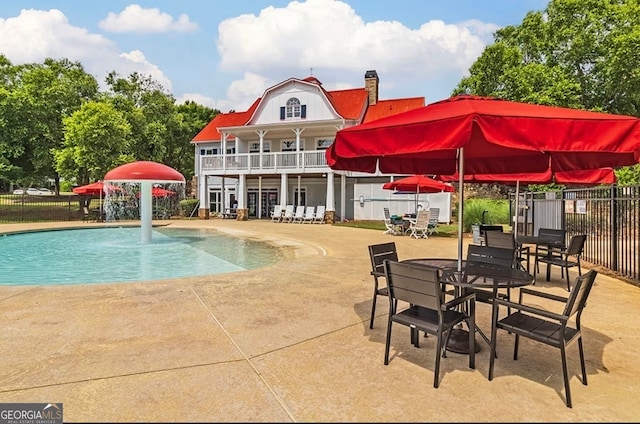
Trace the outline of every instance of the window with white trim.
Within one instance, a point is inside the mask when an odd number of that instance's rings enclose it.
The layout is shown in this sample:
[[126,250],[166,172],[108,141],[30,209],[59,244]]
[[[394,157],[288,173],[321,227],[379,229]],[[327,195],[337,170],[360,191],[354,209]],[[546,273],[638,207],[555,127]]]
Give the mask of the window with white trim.
[[299,119],[306,119],[306,105],[301,104],[298,98],[293,97],[288,99],[285,106],[280,106],[280,120]]
[[[260,153],[260,144],[261,143],[257,142],[256,143],[252,143],[250,144],[249,153]],[[264,141],[263,144],[263,152],[270,152],[270,142],[268,141]]]
[[284,152],[292,152],[296,151],[296,141],[294,140],[282,140],[281,145],[281,151]]
[[218,153],[218,149],[216,148],[210,148],[208,149],[200,149],[200,154],[201,156],[208,155],[217,155]]
[[316,142],[316,150],[325,150],[330,147],[334,140],[333,138],[325,138],[321,139],[317,139]]

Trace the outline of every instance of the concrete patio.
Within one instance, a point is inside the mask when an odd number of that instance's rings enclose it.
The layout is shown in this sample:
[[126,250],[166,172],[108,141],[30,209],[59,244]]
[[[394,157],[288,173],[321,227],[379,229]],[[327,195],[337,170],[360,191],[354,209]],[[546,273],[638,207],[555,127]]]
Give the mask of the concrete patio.
[[[0,286],[0,310],[2,358],[0,365],[0,402],[63,402],[65,422],[550,422],[634,422],[640,420],[640,360],[640,335],[632,318],[640,316],[640,288],[599,273],[582,320],[589,385],[581,385],[577,345],[570,346],[568,354],[574,408],[565,407],[559,350],[522,340],[518,362],[512,360],[513,335],[500,334],[494,381],[488,382],[489,348],[479,337],[483,349],[476,355],[476,370],[467,368],[467,356],[451,353],[441,360],[441,387],[433,389],[434,338],[423,339],[419,350],[410,345],[408,328],[394,327],[389,366],[383,364],[388,300],[379,299],[375,329],[369,330],[372,284],[367,245],[395,240],[401,259],[420,257],[456,257],[457,239],[440,237],[419,240],[384,234],[380,231],[330,226],[213,219],[207,220],[161,221],[175,227],[208,228],[236,236],[269,241],[287,250],[287,259],[271,267],[238,273],[149,282],[62,286]],[[567,291],[557,268],[550,283],[539,277],[535,287],[562,295]],[[70,225],[64,224],[0,225],[0,232]],[[489,328],[489,305],[477,304],[477,321],[481,327]]]

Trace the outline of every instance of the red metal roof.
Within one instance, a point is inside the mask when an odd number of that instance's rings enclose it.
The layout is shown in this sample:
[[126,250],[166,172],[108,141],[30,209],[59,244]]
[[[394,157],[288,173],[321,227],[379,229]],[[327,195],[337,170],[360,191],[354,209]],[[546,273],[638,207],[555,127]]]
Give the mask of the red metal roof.
[[[302,80],[306,82],[318,84],[339,115],[344,119],[357,120],[362,116],[365,109],[363,123],[425,106],[424,97],[409,98],[378,101],[376,105],[367,106],[368,93],[365,88],[360,88],[330,91],[324,90],[320,81],[311,76]],[[262,99],[258,98],[246,112],[240,112],[220,113],[195,136],[191,142],[219,141],[222,137],[217,128],[246,125]]]
[[379,101],[374,105],[368,107],[367,111],[362,123],[368,122],[385,117],[415,109],[425,106],[425,102],[423,97],[416,97],[414,98],[409,98]]

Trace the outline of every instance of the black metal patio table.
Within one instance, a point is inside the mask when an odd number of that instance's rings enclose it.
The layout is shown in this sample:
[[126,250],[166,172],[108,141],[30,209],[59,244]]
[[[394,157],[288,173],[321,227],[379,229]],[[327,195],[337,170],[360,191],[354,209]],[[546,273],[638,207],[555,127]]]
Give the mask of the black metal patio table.
[[[443,282],[452,285],[457,289],[473,288],[492,289],[494,299],[499,288],[515,288],[533,284],[534,276],[521,269],[476,262],[462,261],[462,270],[458,272],[458,260],[446,258],[417,258],[400,261],[402,262],[441,268]],[[457,353],[469,354],[468,337],[468,332],[460,327],[452,331],[447,344],[447,350]],[[482,331],[476,325],[476,329],[488,344],[490,341]],[[497,310],[494,305],[492,313],[492,324]],[[476,352],[479,351],[479,344],[476,342]]]

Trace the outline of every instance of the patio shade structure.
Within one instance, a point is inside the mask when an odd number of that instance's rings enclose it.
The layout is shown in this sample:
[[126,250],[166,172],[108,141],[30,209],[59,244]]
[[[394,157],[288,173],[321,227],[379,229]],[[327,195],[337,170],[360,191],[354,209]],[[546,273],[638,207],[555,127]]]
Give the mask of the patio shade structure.
[[383,185],[383,189],[390,190],[394,190],[398,193],[415,193],[415,208],[417,214],[418,204],[418,197],[420,193],[428,193],[451,192],[455,191],[455,187],[436,180],[424,175],[413,175],[389,182],[388,182]]
[[[374,173],[378,171],[383,173],[445,175],[459,174],[460,183],[464,183],[464,174],[495,174],[536,173],[593,169],[607,167],[614,168],[636,164],[640,159],[640,119],[630,116],[601,113],[557,107],[528,104],[487,97],[461,95],[430,104],[424,107],[337,131],[334,142],[326,152],[327,164],[333,169]],[[458,250],[458,265],[461,269],[463,206],[459,207]],[[463,184],[459,185],[461,203],[464,197]]]

